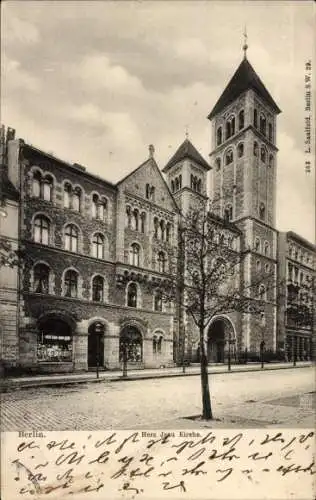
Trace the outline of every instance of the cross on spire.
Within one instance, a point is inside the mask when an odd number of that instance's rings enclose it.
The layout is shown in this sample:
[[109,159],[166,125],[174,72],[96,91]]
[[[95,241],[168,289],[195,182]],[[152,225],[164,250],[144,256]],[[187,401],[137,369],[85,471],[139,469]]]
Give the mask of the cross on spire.
[[187,124],[185,127],[185,136],[188,141],[189,135],[189,128]]
[[247,31],[246,25],[245,24],[243,36],[244,36],[244,43],[242,48],[244,52],[244,57],[246,60],[247,56],[247,51],[248,47],[247,40],[248,40]]

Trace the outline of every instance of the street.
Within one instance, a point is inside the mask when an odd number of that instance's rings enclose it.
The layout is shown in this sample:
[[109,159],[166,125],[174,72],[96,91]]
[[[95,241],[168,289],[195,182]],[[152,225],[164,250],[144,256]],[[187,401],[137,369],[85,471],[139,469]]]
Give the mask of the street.
[[[135,429],[184,428],[205,427],[204,423],[191,417],[198,417],[201,413],[201,392],[199,376],[194,375],[183,378],[172,378],[110,382],[105,380],[97,384],[84,384],[67,387],[42,387],[19,390],[2,394],[1,411],[2,431],[33,430],[79,430],[118,429]],[[207,425],[211,427],[314,427],[315,384],[314,379],[315,372],[313,367],[292,369],[246,373],[220,373],[209,376],[214,420]]]

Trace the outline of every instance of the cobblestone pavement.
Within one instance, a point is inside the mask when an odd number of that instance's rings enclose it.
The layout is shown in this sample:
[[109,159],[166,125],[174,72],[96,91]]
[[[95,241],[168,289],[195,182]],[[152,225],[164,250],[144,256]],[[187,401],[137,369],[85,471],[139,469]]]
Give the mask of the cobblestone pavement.
[[[199,422],[186,418],[201,414],[201,401],[200,378],[192,377],[111,382],[107,381],[97,384],[82,384],[69,387],[45,387],[20,390],[2,395],[1,410],[2,431],[31,430],[75,430],[126,429],[141,428],[148,429],[178,427],[188,428],[201,426]],[[214,426],[234,427],[299,426],[306,427],[313,426],[313,414],[311,393],[315,390],[314,376],[316,371],[312,368],[307,368],[260,372],[209,375],[214,418],[219,419],[212,422]]]

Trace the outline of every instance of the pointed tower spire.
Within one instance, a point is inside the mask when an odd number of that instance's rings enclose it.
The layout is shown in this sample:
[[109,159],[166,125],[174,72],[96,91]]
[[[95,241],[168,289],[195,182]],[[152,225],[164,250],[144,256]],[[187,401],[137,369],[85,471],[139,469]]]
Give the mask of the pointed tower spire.
[[247,33],[247,28],[245,24],[243,36],[244,36],[244,43],[242,48],[244,52],[244,59],[247,59],[247,52],[248,46],[247,42],[248,38]]

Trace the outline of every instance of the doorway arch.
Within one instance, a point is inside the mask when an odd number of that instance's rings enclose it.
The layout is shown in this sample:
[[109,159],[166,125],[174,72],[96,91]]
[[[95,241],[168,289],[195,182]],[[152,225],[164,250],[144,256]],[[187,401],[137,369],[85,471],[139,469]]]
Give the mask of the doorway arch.
[[123,362],[124,358],[124,351],[126,356],[126,361],[129,363],[142,363],[143,359],[143,340],[142,335],[139,329],[135,326],[131,325],[127,325],[121,330],[120,334],[119,357],[120,362]]
[[104,323],[99,321],[95,321],[91,323],[88,329],[88,367],[96,367],[98,363],[100,367],[104,367],[104,339],[105,327]]
[[209,362],[218,363],[224,363],[226,355],[228,343],[230,343],[231,352],[234,357],[236,356],[236,333],[235,328],[233,323],[229,317],[225,315],[215,316],[212,320],[210,325],[208,329],[207,338],[207,356]]

